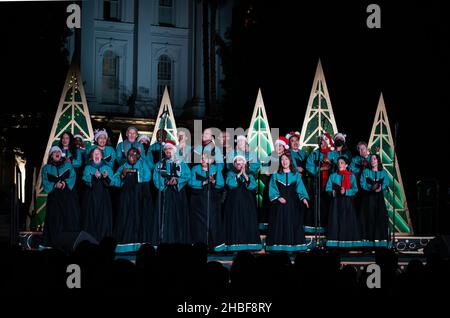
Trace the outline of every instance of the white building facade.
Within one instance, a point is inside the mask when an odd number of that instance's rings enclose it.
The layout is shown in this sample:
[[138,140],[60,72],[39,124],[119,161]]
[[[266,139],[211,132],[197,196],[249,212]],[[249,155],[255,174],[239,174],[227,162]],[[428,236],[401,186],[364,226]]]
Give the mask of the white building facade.
[[[203,9],[201,0],[90,0],[82,2],[80,53],[81,73],[91,113],[130,114],[137,117],[155,116],[165,87],[168,86],[175,116],[204,117],[203,40]],[[226,31],[231,26],[232,14],[232,1],[219,1],[216,19],[216,33],[223,38]],[[219,83],[223,77],[220,56],[216,55],[216,75],[217,98],[220,103],[223,93]]]

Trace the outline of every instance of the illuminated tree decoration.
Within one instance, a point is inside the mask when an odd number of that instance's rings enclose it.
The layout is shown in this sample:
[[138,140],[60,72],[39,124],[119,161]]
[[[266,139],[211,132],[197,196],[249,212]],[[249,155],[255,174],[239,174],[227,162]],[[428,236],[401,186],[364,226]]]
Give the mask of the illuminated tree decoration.
[[338,132],[329,95],[322,66],[320,60],[319,60],[316,71],[310,96],[301,132],[300,141],[300,147],[308,153],[312,152],[313,150],[317,149],[318,138],[324,131],[329,133],[332,137]]
[[413,230],[408,208],[399,166],[398,159],[395,153],[394,144],[383,96],[381,93],[368,145],[373,153],[377,152],[381,158],[383,166],[387,173],[389,180],[389,185],[385,192],[385,200],[390,219],[391,229],[393,224],[393,210],[395,217],[395,230],[400,233],[409,235],[413,234]]
[[94,136],[89,111],[87,102],[78,64],[73,62],[69,69],[53,123],[51,131],[43,157],[36,184],[34,184],[36,196],[34,202],[34,206],[36,215],[31,222],[31,227],[39,227],[43,224],[45,217],[47,195],[44,191],[42,185],[42,179],[40,171],[47,161],[49,151],[51,147],[59,142],[60,137],[63,132],[68,131],[74,135],[79,134],[83,137],[87,150]]
[[[261,90],[259,89],[250,125],[247,138],[249,143],[249,148],[256,152],[259,161],[264,162],[274,149],[273,141],[269,124],[261,92]],[[258,207],[261,207],[263,194],[265,186],[264,182],[259,174],[258,174],[256,182],[257,182],[256,194]]]
[[167,138],[174,141],[178,144],[177,131],[176,124],[167,87],[166,85],[164,92],[161,102],[156,122],[152,136],[150,144],[154,144],[157,140],[156,139],[156,132],[160,129],[164,129],[168,132]]

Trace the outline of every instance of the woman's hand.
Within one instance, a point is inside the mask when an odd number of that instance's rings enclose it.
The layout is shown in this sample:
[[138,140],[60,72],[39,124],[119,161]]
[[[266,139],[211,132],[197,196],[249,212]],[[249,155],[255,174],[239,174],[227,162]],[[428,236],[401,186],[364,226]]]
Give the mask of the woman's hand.
[[99,170],[98,169],[95,173],[95,177],[98,178],[102,177],[101,176],[101,174]]
[[287,204],[285,203],[287,202],[285,198],[281,197],[277,199],[279,200],[278,201],[283,204]]
[[307,200],[305,199],[303,199],[303,202],[307,208],[309,208],[309,204]]
[[341,195],[344,195],[345,194],[345,190],[342,186],[340,190]]

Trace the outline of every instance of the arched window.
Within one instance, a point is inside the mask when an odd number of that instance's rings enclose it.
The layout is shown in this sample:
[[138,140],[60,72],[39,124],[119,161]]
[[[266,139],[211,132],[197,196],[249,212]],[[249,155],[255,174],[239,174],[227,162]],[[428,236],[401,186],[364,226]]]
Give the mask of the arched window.
[[106,0],[104,1],[103,2],[103,14],[104,20],[113,21],[120,21],[120,0]]
[[159,0],[159,24],[165,26],[174,26],[173,11],[173,1],[171,0]]
[[159,102],[161,101],[164,91],[165,86],[167,86],[170,93],[173,89],[172,78],[172,61],[169,56],[165,55],[161,55],[159,58],[158,63],[158,77],[157,92],[158,96],[157,97]]
[[118,74],[119,60],[117,55],[109,50],[104,53],[103,57],[102,70],[102,103],[119,104],[119,85]]

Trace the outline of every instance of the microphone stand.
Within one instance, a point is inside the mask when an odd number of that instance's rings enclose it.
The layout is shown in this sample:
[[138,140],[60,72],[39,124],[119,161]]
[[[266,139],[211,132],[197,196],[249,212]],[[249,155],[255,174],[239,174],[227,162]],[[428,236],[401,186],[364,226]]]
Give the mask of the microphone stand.
[[209,222],[210,206],[210,179],[209,181],[210,175],[210,165],[209,160],[208,158],[207,169],[208,167],[206,175],[207,179],[207,185],[206,183],[207,189],[207,201],[206,227],[206,243],[208,249],[209,243],[209,230],[210,226]]
[[[163,243],[164,235],[164,225],[165,219],[164,221],[165,207],[165,190],[167,189],[161,190],[161,186],[158,186],[158,205],[159,209],[158,214],[159,230],[159,244]],[[163,160],[163,151],[162,142],[161,140],[159,159],[160,164],[158,168],[158,172],[160,183],[162,179],[162,174],[161,172],[163,163],[165,164],[167,160]],[[166,127],[167,119],[168,112],[167,105],[164,105],[163,111],[160,117],[163,123],[163,127]],[[161,197],[163,194],[164,190],[164,197],[161,205]],[[166,180],[164,180],[164,186],[166,186]]]
[[[159,209],[158,214],[159,234],[159,244],[163,243],[162,242],[163,236],[162,217],[162,212],[164,208],[162,207],[161,202],[162,201],[161,199],[162,193],[161,186],[159,183],[158,188],[158,207]],[[160,184],[162,180],[162,173],[161,173],[163,162],[161,159],[159,162],[158,171],[159,180]],[[164,181],[164,186],[165,184],[165,179]]]
[[318,140],[318,146],[319,146],[315,163],[317,166],[317,173],[315,177],[316,179],[315,186],[316,184],[315,198],[316,202],[314,214],[315,214],[315,235],[316,247],[320,247],[319,236],[320,219],[321,213],[321,201],[320,203],[321,197],[321,177],[320,162],[321,164],[320,155],[320,150],[321,138],[319,135]]

